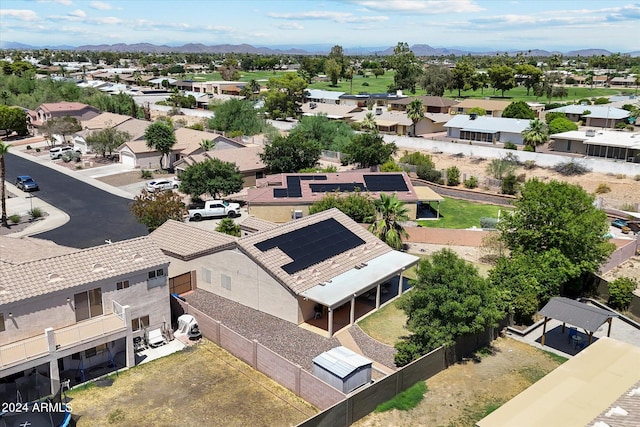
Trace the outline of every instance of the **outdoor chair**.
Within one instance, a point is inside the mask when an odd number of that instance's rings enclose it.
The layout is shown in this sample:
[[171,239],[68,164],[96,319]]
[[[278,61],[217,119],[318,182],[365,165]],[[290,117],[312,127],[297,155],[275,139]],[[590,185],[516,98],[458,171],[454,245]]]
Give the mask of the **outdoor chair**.
[[573,336],[576,336],[578,333],[577,329],[572,327],[573,328],[569,328],[568,341],[569,344],[573,343],[572,342]]

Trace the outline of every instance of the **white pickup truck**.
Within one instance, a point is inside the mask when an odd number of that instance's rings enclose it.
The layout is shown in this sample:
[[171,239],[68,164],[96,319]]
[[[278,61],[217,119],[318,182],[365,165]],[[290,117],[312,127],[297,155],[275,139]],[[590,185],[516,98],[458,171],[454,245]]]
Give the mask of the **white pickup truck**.
[[237,203],[231,203],[220,200],[213,200],[204,202],[204,205],[196,206],[191,206],[188,211],[190,220],[199,221],[204,218],[217,217],[228,217],[233,218],[240,215],[240,205]]

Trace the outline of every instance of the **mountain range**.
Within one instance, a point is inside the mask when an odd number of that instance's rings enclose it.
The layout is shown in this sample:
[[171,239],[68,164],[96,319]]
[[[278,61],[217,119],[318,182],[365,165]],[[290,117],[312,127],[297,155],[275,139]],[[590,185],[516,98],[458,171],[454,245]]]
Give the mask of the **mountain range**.
[[[16,42],[8,42],[0,41],[0,48],[26,50],[37,49],[92,51],[131,52],[168,53],[242,53],[272,55],[288,54],[293,55],[325,55],[329,53],[332,45],[314,45],[259,47],[248,44],[230,45],[232,44],[207,45],[196,43],[190,43],[179,46],[155,45],[150,43],[85,45],[77,46],[33,46]],[[603,49],[584,49],[565,52],[536,49],[526,50],[499,50],[473,51],[460,48],[435,48],[425,44],[415,44],[410,47],[416,56],[480,55],[494,55],[506,52],[510,54],[525,53],[529,56],[543,57],[558,54],[570,57],[578,56],[589,57],[595,55],[612,55],[610,51]],[[343,49],[345,55],[378,55],[383,56],[393,54],[394,47],[352,47]],[[635,57],[640,56],[640,51],[622,53]]]

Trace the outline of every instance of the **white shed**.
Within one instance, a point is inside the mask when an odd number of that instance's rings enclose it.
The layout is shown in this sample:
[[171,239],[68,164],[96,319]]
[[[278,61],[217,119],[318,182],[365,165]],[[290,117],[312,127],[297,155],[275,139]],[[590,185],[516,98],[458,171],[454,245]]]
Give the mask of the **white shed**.
[[313,359],[313,374],[327,383],[346,394],[371,381],[371,377],[372,361],[354,352],[343,346],[339,346],[323,353]]

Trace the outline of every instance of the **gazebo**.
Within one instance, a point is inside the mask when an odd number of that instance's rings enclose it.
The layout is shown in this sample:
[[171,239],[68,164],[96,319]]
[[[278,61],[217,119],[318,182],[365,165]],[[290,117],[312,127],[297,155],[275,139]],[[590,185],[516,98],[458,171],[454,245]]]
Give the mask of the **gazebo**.
[[545,346],[546,326],[547,322],[551,319],[555,319],[563,322],[562,331],[564,334],[565,324],[569,324],[584,329],[589,338],[589,346],[592,342],[593,334],[603,323],[608,323],[607,337],[610,336],[612,320],[618,314],[574,300],[563,297],[554,297],[541,309],[539,313],[544,316],[543,331],[541,339],[542,346]]
[[418,204],[425,204],[429,206],[430,210],[434,208],[431,207],[431,202],[437,202],[436,214],[436,218],[434,219],[439,219],[439,213],[440,203],[445,199],[429,187],[425,186],[414,186],[414,190],[416,195],[418,199]]

